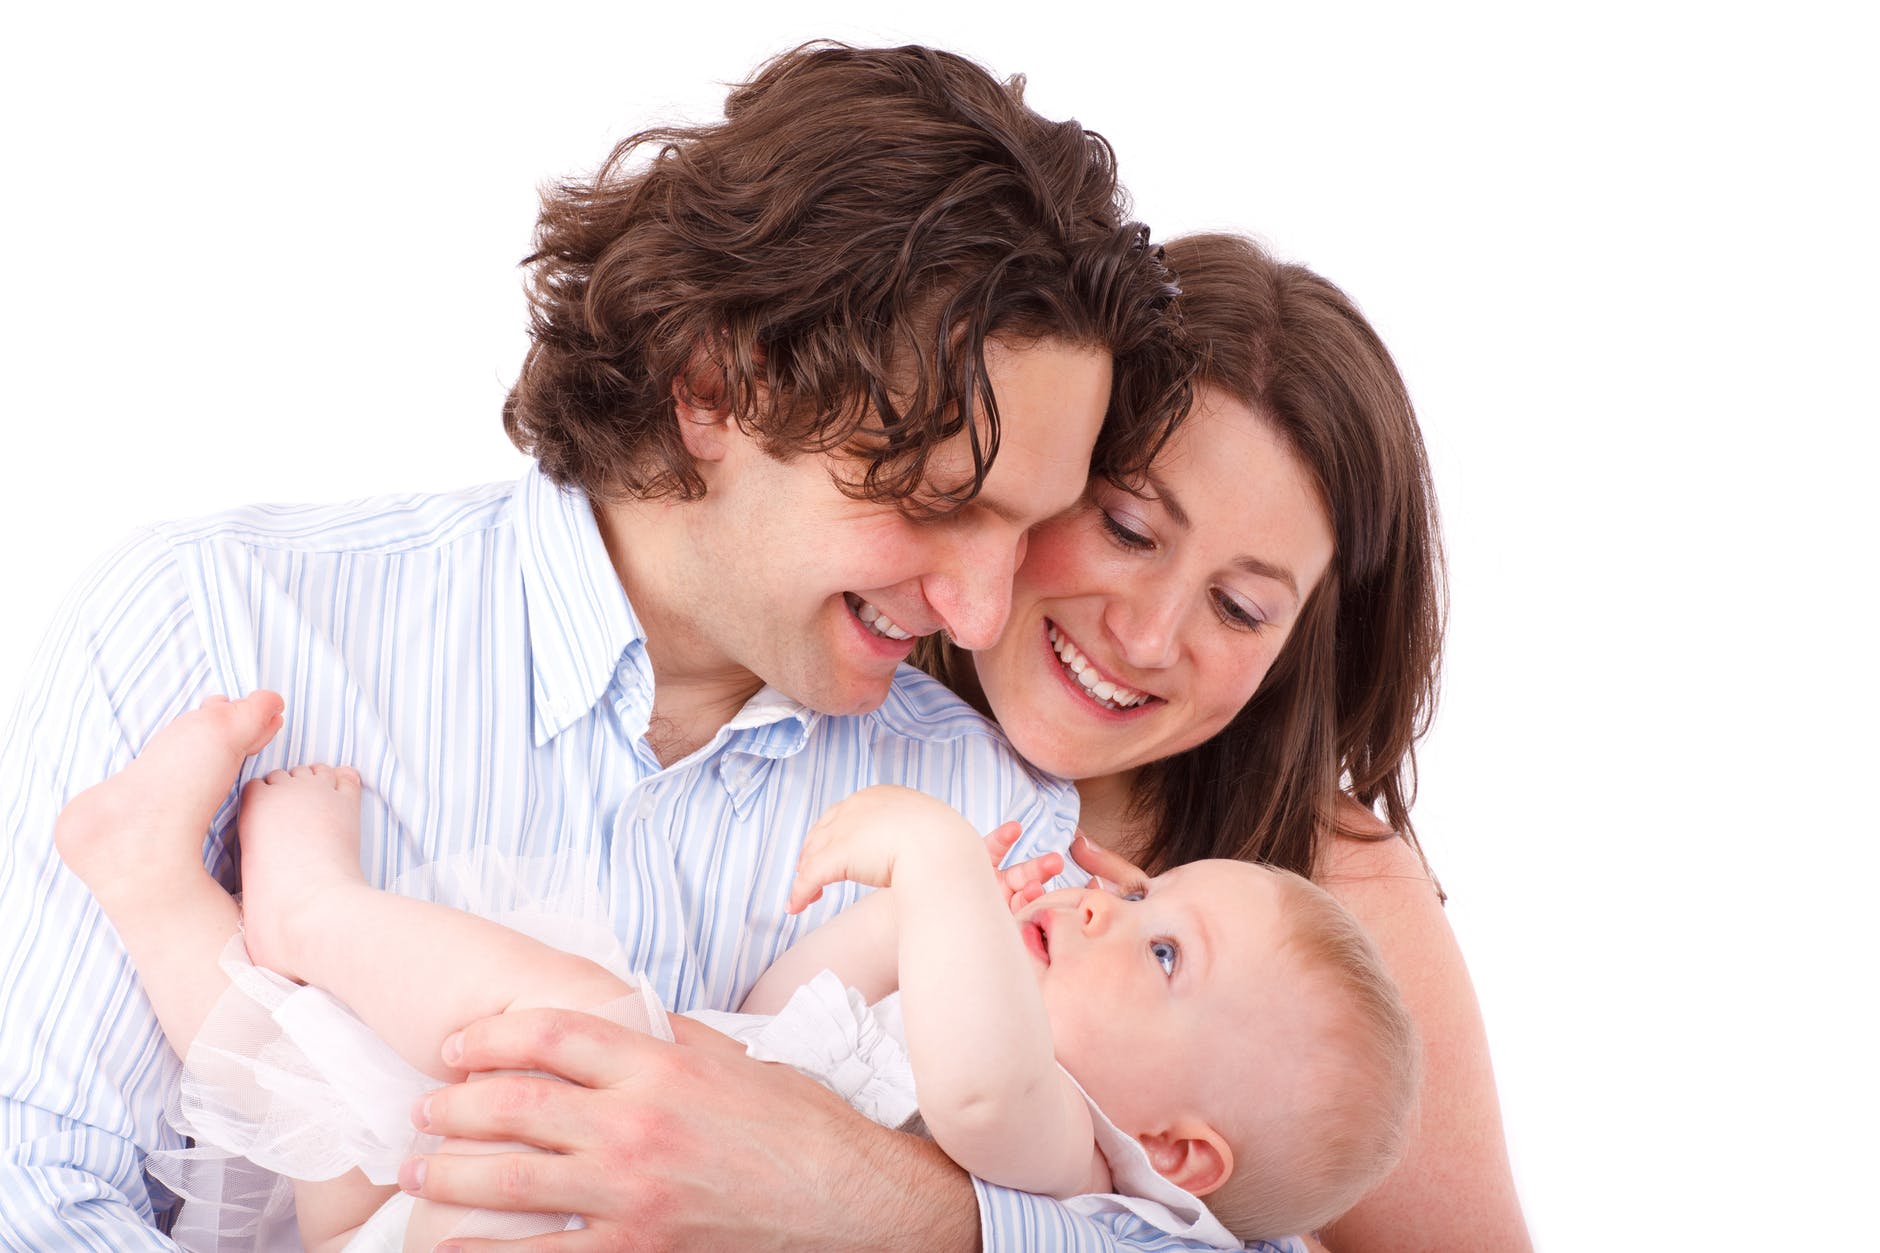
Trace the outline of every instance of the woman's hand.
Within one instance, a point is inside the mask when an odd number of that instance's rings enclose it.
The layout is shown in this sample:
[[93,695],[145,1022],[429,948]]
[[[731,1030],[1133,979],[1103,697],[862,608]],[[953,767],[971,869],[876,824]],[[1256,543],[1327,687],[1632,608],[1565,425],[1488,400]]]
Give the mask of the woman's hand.
[[1073,861],[1090,876],[1089,886],[1115,892],[1131,890],[1151,877],[1129,860],[1097,844],[1079,830],[1072,843],[1071,850]]

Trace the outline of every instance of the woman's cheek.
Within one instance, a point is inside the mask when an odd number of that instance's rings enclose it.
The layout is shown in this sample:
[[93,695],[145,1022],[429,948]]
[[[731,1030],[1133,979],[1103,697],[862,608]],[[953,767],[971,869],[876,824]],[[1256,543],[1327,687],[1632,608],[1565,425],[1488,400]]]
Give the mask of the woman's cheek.
[[1100,563],[1101,554],[1093,551],[1086,529],[1078,525],[1079,515],[1045,524],[1033,532],[1028,545],[1026,557],[1015,580],[1016,587],[1042,596],[1090,589],[1086,586],[1092,572]]

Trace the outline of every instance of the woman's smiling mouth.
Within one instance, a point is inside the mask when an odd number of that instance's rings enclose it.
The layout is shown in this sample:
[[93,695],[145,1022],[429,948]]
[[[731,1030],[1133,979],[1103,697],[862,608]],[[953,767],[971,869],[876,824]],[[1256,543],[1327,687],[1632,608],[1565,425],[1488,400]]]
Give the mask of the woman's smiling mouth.
[[1085,693],[1093,702],[1107,709],[1121,711],[1135,707],[1155,698],[1148,694],[1121,683],[1101,673],[1054,622],[1047,621],[1048,638],[1063,670]]

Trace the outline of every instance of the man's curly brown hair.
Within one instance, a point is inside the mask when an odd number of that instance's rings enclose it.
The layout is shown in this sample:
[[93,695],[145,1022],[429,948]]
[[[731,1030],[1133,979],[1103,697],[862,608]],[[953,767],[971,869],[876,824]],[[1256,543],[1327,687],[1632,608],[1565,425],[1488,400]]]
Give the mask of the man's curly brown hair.
[[[1188,406],[1190,361],[1172,311],[1176,288],[1144,226],[1131,222],[1108,143],[1074,122],[1048,122],[1022,104],[1023,79],[1002,84],[961,56],[923,47],[874,50],[817,42],[778,56],[730,93],[720,123],[645,130],[621,142],[595,176],[545,190],[529,277],[532,347],[503,409],[506,431],[554,480],[603,498],[701,495],[705,487],[680,435],[673,393],[727,411],[774,456],[842,449],[860,458],[844,490],[917,508],[948,509],[976,495],[999,445],[999,417],[983,360],[988,337],[1019,344],[1050,338],[1112,354],[1115,384],[1092,470],[1123,481],[1136,476]],[[938,445],[965,430],[975,471],[966,483],[928,484],[926,462]]]

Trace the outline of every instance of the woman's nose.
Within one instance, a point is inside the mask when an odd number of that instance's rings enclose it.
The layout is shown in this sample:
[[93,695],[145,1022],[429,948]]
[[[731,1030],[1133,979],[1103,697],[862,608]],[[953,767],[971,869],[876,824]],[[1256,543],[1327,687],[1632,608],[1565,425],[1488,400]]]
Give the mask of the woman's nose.
[[1130,594],[1113,600],[1105,616],[1105,624],[1126,663],[1138,669],[1162,669],[1172,664],[1177,653],[1182,616],[1182,601],[1175,589],[1145,582],[1132,589]]

